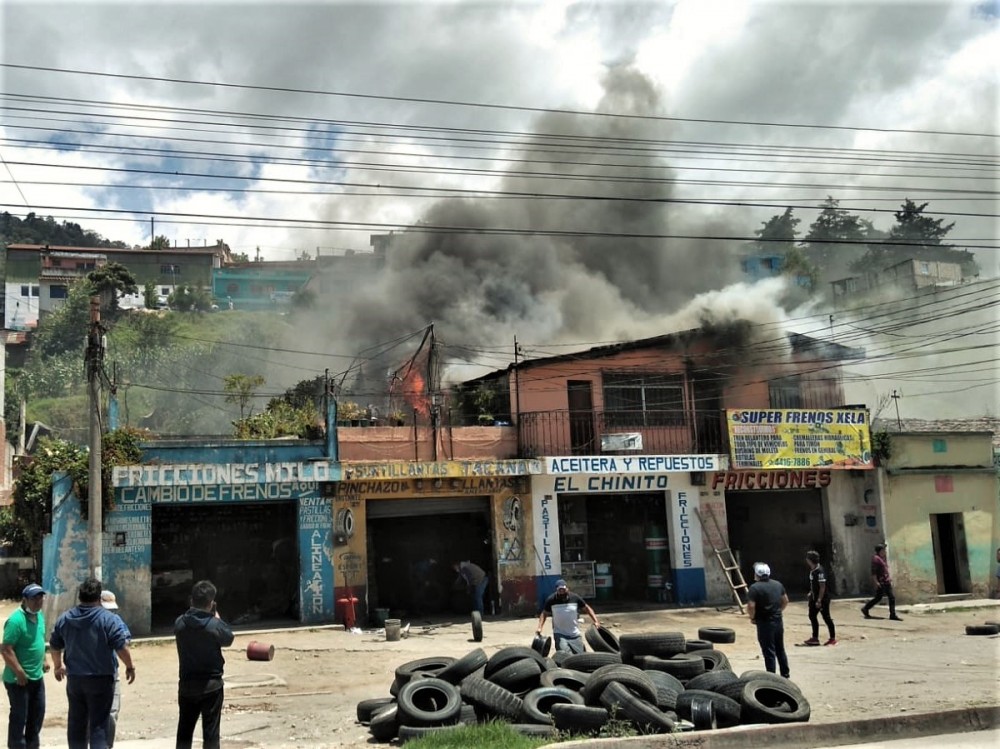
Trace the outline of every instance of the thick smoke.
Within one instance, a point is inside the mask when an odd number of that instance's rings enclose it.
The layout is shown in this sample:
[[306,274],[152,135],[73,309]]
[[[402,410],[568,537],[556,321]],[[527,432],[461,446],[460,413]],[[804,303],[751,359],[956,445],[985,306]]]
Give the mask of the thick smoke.
[[[434,203],[419,220],[421,225],[471,228],[470,232],[404,232],[393,237],[385,267],[348,297],[330,300],[336,308],[317,329],[325,345],[356,352],[433,322],[438,340],[457,346],[510,351],[514,335],[531,345],[602,342],[641,338],[739,319],[772,322],[782,315],[774,300],[782,294],[781,282],[760,288],[734,283],[740,276],[738,243],[709,240],[643,239],[620,235],[739,234],[724,218],[660,200],[674,196],[669,160],[657,143],[672,137],[666,121],[546,113],[536,120],[530,146],[511,151],[511,157],[535,159],[530,171],[543,175],[598,176],[605,181],[524,177],[525,164],[514,162],[498,188],[505,191],[637,198],[633,201],[540,198],[446,199]],[[604,79],[605,94],[595,111],[648,115],[663,114],[661,96],[649,80],[629,66],[610,68]],[[602,233],[608,236],[552,236],[524,233],[498,235],[475,233],[476,228]],[[588,137],[585,148],[559,149],[555,144]],[[473,377],[481,372],[447,372],[448,347],[444,348],[445,377]],[[502,366],[495,355],[480,362],[486,370]]]

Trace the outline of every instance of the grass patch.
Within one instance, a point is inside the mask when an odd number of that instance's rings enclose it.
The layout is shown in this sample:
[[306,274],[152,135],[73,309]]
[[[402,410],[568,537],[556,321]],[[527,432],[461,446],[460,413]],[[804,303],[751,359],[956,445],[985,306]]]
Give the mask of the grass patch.
[[497,721],[488,723],[473,725],[462,725],[442,731],[432,733],[420,738],[407,741],[406,746],[415,749],[473,749],[477,747],[487,747],[491,749],[533,749],[549,744],[558,739],[525,736],[518,733],[507,724]]

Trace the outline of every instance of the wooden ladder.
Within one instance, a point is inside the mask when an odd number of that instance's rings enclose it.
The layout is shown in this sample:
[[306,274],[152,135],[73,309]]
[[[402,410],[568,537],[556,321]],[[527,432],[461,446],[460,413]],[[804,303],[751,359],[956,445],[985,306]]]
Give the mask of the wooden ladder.
[[[695,512],[713,549],[714,554],[720,565],[741,613],[745,613],[743,601],[741,597],[741,591],[746,592],[748,587],[733,554],[732,550],[727,546],[716,517],[710,508],[695,508]],[[722,548],[717,547],[702,514],[707,515],[713,526]]]

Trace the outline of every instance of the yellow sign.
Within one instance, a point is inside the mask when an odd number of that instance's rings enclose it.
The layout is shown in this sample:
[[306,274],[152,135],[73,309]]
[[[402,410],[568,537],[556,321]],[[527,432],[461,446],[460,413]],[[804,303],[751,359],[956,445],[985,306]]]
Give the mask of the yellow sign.
[[730,442],[731,468],[785,469],[794,468],[873,469],[868,411],[859,409],[737,409],[726,411]]
[[345,462],[341,464],[342,480],[383,479],[417,479],[460,478],[484,476],[522,476],[542,473],[543,467],[541,461],[533,459],[521,460],[485,460],[422,462],[408,462],[402,461],[385,463],[375,462]]

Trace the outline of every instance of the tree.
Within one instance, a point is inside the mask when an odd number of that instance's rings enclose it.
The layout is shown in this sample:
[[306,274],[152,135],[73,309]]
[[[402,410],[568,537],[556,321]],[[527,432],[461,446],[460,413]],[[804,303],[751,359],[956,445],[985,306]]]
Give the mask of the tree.
[[166,250],[170,248],[170,240],[165,236],[161,235],[157,235],[152,241],[150,245],[150,250],[161,251]]
[[89,324],[89,300],[94,292],[88,280],[82,280],[70,286],[66,302],[40,319],[37,328],[31,348],[31,356],[47,357],[68,352],[81,352],[85,341]]
[[783,214],[773,216],[762,224],[762,228],[755,231],[755,234],[758,238],[754,243],[758,252],[783,254],[793,247],[798,232],[796,227],[801,221],[793,215],[793,207],[788,207]]
[[230,258],[232,263],[247,263],[251,261],[248,254],[244,252],[239,253],[231,253]]
[[814,263],[819,271],[830,280],[834,280],[847,274],[850,265],[865,253],[866,247],[863,242],[872,237],[874,230],[871,223],[839,207],[839,201],[829,196],[826,200],[820,204],[821,211],[810,227],[802,243],[802,247],[807,259]]
[[240,421],[245,420],[252,412],[252,406],[248,406],[254,395],[254,390],[265,383],[265,379],[259,375],[254,376],[239,374],[226,376],[224,383],[224,389],[227,394],[225,398],[227,403],[238,403],[240,410]]
[[134,294],[138,292],[138,286],[134,275],[122,264],[115,262],[110,262],[105,265],[90,272],[87,277],[93,292],[101,297],[101,306],[114,317],[118,312],[118,294]]
[[149,280],[144,284],[143,293],[144,305],[146,309],[157,309],[157,300],[156,285],[154,281]]
[[181,311],[209,311],[213,303],[211,292],[206,288],[185,284],[177,287],[169,298],[169,303],[173,309]]

